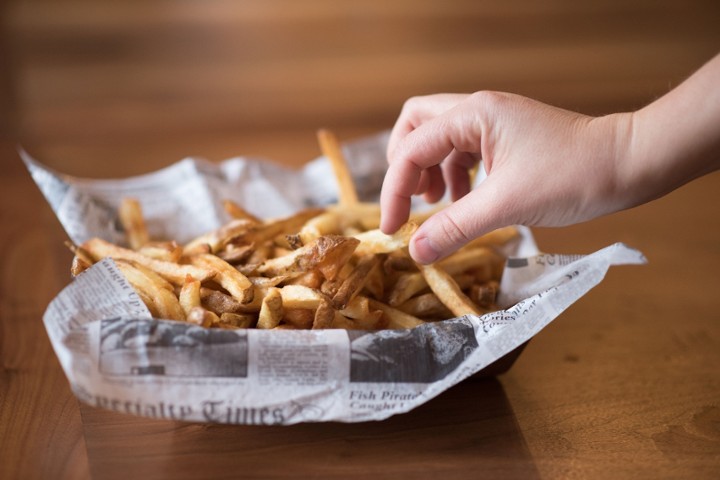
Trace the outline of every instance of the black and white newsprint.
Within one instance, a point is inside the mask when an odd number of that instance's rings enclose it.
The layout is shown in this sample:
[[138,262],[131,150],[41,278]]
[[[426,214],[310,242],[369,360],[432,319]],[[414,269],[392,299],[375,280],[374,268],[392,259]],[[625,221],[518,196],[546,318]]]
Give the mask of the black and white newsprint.
[[[99,262],[68,285],[49,305],[43,318],[52,344],[77,398],[94,406],[129,414],[182,421],[266,425],[327,421],[353,422],[383,419],[415,408],[522,345],[602,280],[611,265],[645,263],[642,253],[618,243],[587,256],[539,254],[528,229],[521,229],[523,239],[512,247],[502,280],[500,303],[507,308],[480,317],[469,316],[423,325],[414,329],[371,332],[336,330],[297,331],[213,330],[179,322],[155,320],[110,258]],[[217,165],[191,158],[152,174],[121,180],[86,180],[55,173],[21,152],[30,172],[72,240],[78,244],[95,235],[120,244],[124,236],[114,213],[122,197],[133,196],[142,202],[151,236],[185,241],[225,223],[220,199],[233,199],[258,216],[273,217],[288,214],[299,208],[335,202],[337,193],[330,167],[324,158],[316,159],[300,171],[285,170],[271,163],[238,157]],[[344,146],[362,199],[375,200],[384,172],[386,133]]]

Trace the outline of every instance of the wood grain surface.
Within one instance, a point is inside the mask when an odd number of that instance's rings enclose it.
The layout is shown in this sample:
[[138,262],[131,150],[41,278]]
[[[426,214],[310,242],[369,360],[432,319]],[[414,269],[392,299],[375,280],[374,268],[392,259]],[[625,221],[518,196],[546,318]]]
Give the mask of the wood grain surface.
[[533,339],[509,372],[495,379],[466,381],[412,412],[381,422],[307,424],[288,427],[236,427],[155,421],[107,412],[79,404],[71,392],[41,323],[45,306],[69,281],[70,254],[61,245],[66,236],[17,156],[18,145],[60,172],[87,177],[120,177],[152,171],[192,154],[218,160],[241,154],[261,156],[295,167],[319,155],[313,131],[329,126],[345,140],[391,127],[406,97],[434,92],[491,89],[510,91],[590,114],[633,109],[654,100],[719,51],[720,3],[708,1],[649,0],[533,1],[393,0],[358,2],[324,0],[212,1],[14,1],[0,4],[0,479],[224,478],[718,478],[720,471],[720,260],[720,174],[707,176],[647,205],[570,228],[535,230],[539,245],[547,252],[588,253],[620,240],[642,251],[650,261],[647,266],[614,268],[598,286]]

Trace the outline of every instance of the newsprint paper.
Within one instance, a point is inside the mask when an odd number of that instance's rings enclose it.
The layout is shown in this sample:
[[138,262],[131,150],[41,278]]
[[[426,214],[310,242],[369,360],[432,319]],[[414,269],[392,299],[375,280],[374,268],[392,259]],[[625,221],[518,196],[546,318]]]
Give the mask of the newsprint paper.
[[[511,246],[502,280],[500,305],[507,309],[481,316],[465,316],[410,329],[373,332],[336,330],[283,331],[206,329],[189,323],[155,320],[110,258],[103,260],[73,280],[50,304],[43,318],[48,334],[76,396],[87,404],[124,413],[162,419],[233,424],[292,424],[300,422],[380,420],[415,408],[527,342],[558,315],[601,281],[611,265],[645,263],[642,253],[618,243],[587,256],[539,254],[529,230],[521,229],[522,239]],[[230,198],[260,217],[278,217],[308,206],[328,204],[337,200],[337,189],[329,163],[322,156],[299,170],[287,170],[270,162],[238,157],[217,165],[191,157],[155,173],[121,180],[90,180],[71,177],[52,171],[21,152],[27,167],[73,242],[78,244],[95,235],[123,245],[125,238],[115,212],[122,197],[133,196],[141,201],[151,237],[185,242],[228,221],[220,202]],[[385,170],[384,156],[387,132],[343,146],[362,200],[376,201]]]

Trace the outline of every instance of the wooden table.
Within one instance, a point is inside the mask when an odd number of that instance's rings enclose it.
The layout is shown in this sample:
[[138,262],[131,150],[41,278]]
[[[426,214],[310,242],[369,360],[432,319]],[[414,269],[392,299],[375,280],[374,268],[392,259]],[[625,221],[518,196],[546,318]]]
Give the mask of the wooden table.
[[345,139],[391,126],[404,98],[421,93],[492,88],[514,91],[592,114],[637,107],[662,93],[715,53],[720,42],[718,2],[541,2],[453,2],[411,1],[358,3],[277,1],[240,4],[233,2],[74,2],[26,2],[3,5],[0,39],[0,194],[2,267],[0,281],[0,473],[2,479],[53,478],[374,478],[717,478],[720,474],[720,257],[719,174],[710,175],[648,205],[569,228],[535,230],[538,243],[547,252],[588,253],[619,240],[639,249],[649,258],[648,266],[612,268],[605,281],[534,338],[509,372],[496,379],[466,381],[410,413],[379,422],[356,424],[308,424],[285,427],[236,427],[151,421],[82,406],[72,395],[40,321],[46,305],[70,279],[62,229],[22,165],[15,149],[20,142],[42,161],[63,172],[90,177],[124,176],[153,170],[193,153],[217,160],[237,154],[260,154],[293,166],[317,156],[313,132],[318,126],[331,126]]

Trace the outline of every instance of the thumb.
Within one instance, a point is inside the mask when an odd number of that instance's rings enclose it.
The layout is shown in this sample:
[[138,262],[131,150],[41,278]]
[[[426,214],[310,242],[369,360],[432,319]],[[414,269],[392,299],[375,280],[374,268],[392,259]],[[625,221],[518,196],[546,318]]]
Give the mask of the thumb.
[[482,185],[460,199],[429,218],[420,226],[412,238],[409,247],[410,254],[414,260],[422,264],[432,263],[449,255],[472,240],[499,227],[508,225],[515,222],[509,220],[507,215],[498,209],[495,205],[503,205],[498,196],[493,194],[493,189],[491,185],[487,185],[489,177]]

